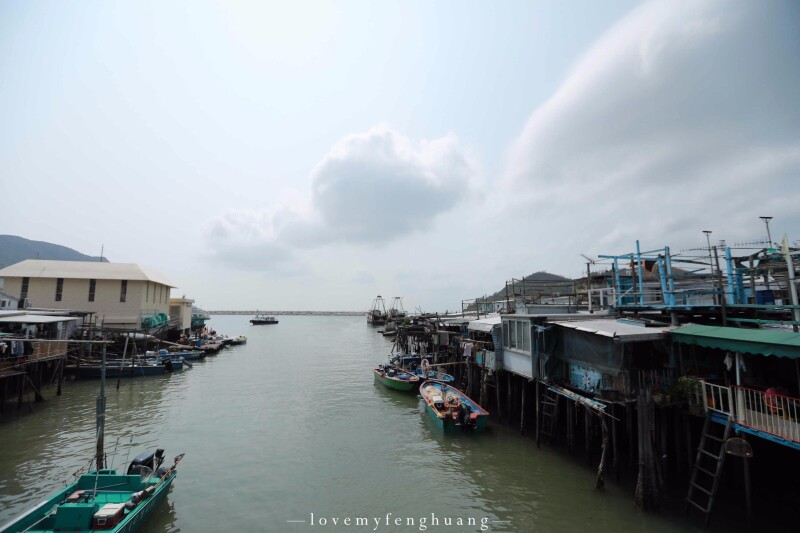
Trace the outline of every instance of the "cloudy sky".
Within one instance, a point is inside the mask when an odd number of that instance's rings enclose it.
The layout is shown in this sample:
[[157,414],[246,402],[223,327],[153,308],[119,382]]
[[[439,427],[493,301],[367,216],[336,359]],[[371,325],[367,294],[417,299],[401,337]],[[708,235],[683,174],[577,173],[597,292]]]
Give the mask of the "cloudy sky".
[[706,246],[704,229],[730,244],[767,239],[761,216],[772,216],[772,239],[800,240],[800,5],[795,1],[557,1],[125,2],[45,2],[0,0],[0,173],[3,193],[0,232],[64,245],[117,262],[134,262],[163,272],[185,294],[207,309],[367,310],[376,295],[404,297],[406,308],[439,311],[460,308],[461,301],[498,290],[509,279],[541,270],[576,278],[586,271],[584,258],[633,252],[637,238],[644,249],[688,250]]

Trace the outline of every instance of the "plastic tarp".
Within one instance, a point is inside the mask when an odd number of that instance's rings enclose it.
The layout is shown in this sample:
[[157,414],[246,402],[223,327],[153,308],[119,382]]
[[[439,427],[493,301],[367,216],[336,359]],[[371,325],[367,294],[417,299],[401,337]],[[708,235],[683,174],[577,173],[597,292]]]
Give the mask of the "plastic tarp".
[[612,337],[603,336],[576,329],[559,328],[560,340],[557,355],[560,359],[596,369],[604,373],[616,376],[621,371],[623,362],[623,354],[622,343],[616,343]]
[[795,359],[800,359],[800,334],[792,331],[776,331],[690,324],[671,331],[671,337],[674,342],[729,351],[760,355],[770,355]]

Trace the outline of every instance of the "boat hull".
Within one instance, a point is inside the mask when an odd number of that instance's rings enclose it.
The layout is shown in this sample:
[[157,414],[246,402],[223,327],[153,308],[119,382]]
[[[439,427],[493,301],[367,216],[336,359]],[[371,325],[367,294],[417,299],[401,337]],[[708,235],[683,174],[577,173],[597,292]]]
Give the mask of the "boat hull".
[[403,374],[406,378],[393,377],[377,369],[373,369],[375,382],[376,381],[389,388],[400,391],[414,391],[419,385],[419,377],[406,373]]
[[[168,373],[167,367],[163,365],[136,365],[132,366],[130,364],[119,366],[106,366],[106,378],[135,377],[157,375]],[[78,369],[78,376],[82,378],[101,378],[101,365],[81,365]],[[173,362],[173,372],[182,370],[183,363]]]
[[[465,432],[481,432],[486,429],[489,413],[461,391],[445,383],[437,381],[427,381],[420,387],[420,394],[425,404],[425,410],[438,429],[446,433]],[[469,408],[469,421],[462,420],[457,410],[441,405],[437,407],[436,396],[447,402],[450,398],[457,398],[458,404]]]
[[[90,521],[93,514],[99,510],[103,503],[127,501],[133,494],[151,486],[156,486],[152,495],[141,500],[138,505],[124,514],[121,519],[115,526],[95,529],[117,533],[131,533],[138,530],[152,513],[164,500],[177,474],[175,469],[159,483],[157,478],[150,478],[149,482],[140,481],[138,476],[118,476],[112,469],[97,476],[92,473],[83,475],[80,479],[7,524],[0,525],[0,533],[55,533],[61,531],[93,531]],[[77,503],[67,503],[68,496],[78,490],[91,492],[96,483],[98,490],[97,500],[89,504]],[[123,480],[124,488],[129,490],[111,490],[107,496],[103,487],[119,488],[119,480]]]

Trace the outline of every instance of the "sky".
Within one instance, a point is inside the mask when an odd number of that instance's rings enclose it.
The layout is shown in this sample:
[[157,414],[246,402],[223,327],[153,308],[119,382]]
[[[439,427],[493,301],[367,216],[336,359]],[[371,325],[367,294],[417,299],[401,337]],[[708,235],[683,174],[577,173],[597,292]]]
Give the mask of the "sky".
[[115,262],[132,262],[161,272],[176,285],[172,296],[188,296],[205,309],[317,310],[366,311],[376,296],[402,297],[406,309],[430,312],[461,309],[462,301],[499,291],[507,280],[542,270],[576,279],[586,272],[586,256],[617,255],[664,248],[689,255],[708,244],[703,230],[711,230],[711,244],[766,241],[765,215],[773,240],[800,241],[800,5],[795,1],[464,1],[132,2],[0,1],[0,233],[59,244]]

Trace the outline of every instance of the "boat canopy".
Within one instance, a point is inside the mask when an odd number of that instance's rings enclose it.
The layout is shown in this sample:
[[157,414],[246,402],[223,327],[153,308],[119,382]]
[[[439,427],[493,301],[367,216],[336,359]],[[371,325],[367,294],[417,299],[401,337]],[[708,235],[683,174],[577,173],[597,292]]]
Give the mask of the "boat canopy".
[[671,331],[671,337],[674,342],[749,354],[782,357],[794,359],[800,359],[800,334],[793,331],[782,331],[699,325],[695,324],[690,324]]

